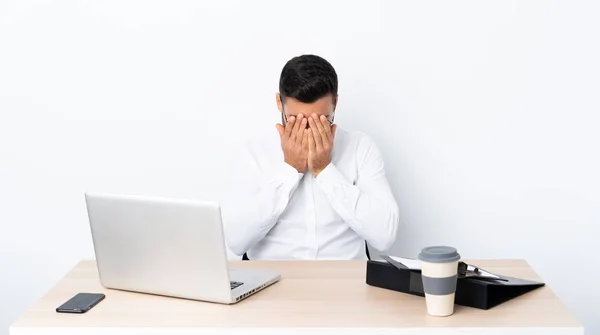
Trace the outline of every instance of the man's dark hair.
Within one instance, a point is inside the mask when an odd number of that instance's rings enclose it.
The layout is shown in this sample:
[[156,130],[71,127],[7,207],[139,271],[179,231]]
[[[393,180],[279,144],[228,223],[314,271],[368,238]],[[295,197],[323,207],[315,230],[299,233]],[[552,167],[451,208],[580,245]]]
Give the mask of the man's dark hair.
[[337,96],[338,82],[336,71],[330,63],[321,57],[314,55],[301,55],[293,58],[286,63],[281,73],[279,85],[279,91],[283,102],[288,96],[304,103],[312,103],[329,94],[335,98]]

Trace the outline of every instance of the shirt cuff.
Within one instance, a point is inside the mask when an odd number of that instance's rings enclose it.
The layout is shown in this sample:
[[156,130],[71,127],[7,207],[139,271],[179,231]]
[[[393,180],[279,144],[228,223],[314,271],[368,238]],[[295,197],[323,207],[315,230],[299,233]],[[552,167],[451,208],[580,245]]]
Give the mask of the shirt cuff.
[[330,191],[334,191],[336,184],[349,184],[348,180],[344,177],[342,173],[337,169],[333,163],[330,163],[318,174],[316,178],[317,184],[324,192]]
[[281,162],[276,168],[274,172],[275,177],[277,181],[284,185],[284,187],[290,190],[294,189],[295,187],[302,178],[304,174],[299,172],[293,167],[285,162]]

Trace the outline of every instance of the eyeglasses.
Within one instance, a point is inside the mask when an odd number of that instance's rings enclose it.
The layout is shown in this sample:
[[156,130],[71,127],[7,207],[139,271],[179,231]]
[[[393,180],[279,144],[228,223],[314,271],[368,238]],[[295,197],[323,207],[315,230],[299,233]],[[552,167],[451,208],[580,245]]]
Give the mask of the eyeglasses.
[[[281,104],[282,108],[282,118],[284,126],[287,124],[288,120],[288,115],[286,115],[284,108],[284,104],[282,98],[280,97]],[[327,117],[330,126],[334,125],[335,111],[333,111],[330,117]],[[297,118],[297,115],[293,114],[289,115],[290,118],[292,116]]]
[[[331,119],[328,118],[329,124],[331,127],[334,123],[335,112],[331,114]],[[284,121],[284,124],[287,124],[288,120],[288,116],[286,114],[284,110],[282,113]],[[289,115],[291,118],[292,116],[297,118],[297,115],[293,114],[291,115]]]

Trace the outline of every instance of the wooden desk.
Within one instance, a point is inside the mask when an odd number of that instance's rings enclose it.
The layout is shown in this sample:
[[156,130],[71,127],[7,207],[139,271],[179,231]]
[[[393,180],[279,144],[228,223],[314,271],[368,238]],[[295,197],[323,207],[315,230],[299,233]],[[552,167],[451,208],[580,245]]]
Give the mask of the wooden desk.
[[[282,280],[265,290],[235,305],[224,305],[104,289],[99,282],[95,261],[83,261],[13,324],[10,329],[10,335],[131,334],[287,334],[314,333],[355,334],[522,334],[560,335],[583,334],[583,328],[548,287],[541,288],[487,311],[457,306],[453,316],[444,318],[427,316],[424,298],[368,286],[365,282],[365,261],[275,261],[231,262],[234,267],[273,269],[282,274]],[[107,298],[85,315],[57,314],[55,308],[78,292],[104,292]],[[521,260],[484,260],[470,262],[496,273],[536,280],[540,279],[526,262]]]

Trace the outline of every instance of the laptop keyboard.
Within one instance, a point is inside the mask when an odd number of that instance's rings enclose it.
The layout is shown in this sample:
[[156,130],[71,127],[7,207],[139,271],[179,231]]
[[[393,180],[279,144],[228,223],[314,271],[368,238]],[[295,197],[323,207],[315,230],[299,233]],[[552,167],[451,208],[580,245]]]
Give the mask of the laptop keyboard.
[[242,282],[238,282],[232,281],[230,282],[231,290],[232,290],[244,284]]

